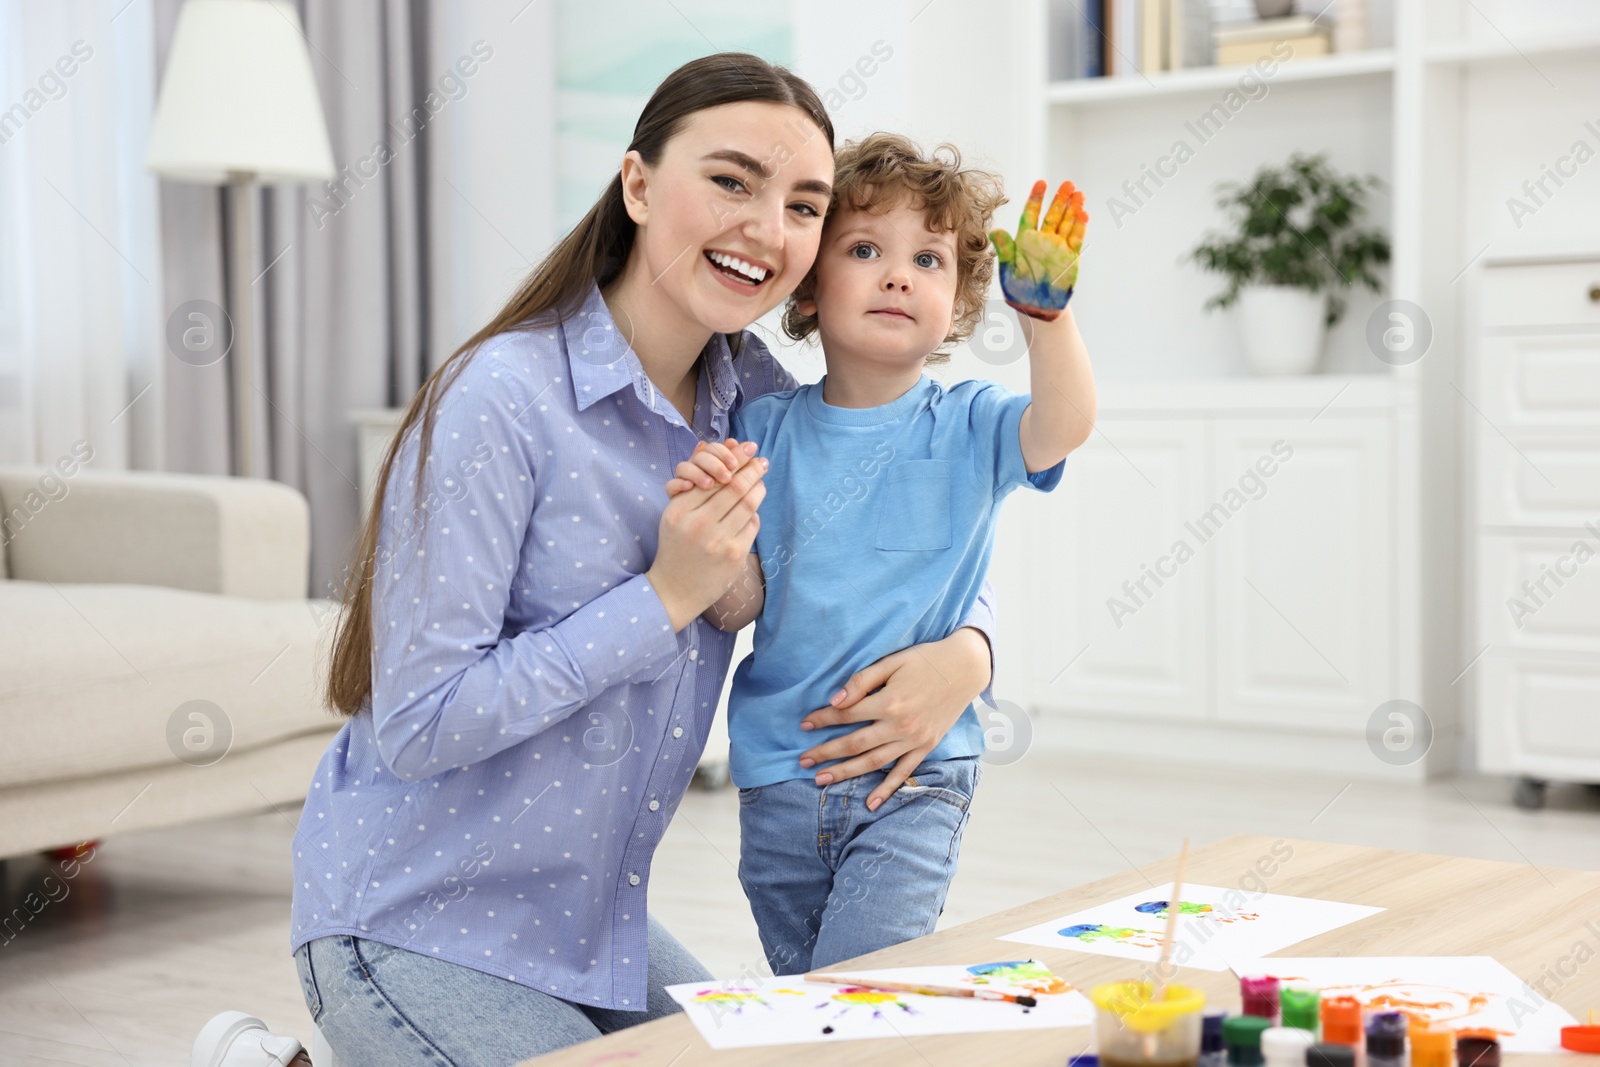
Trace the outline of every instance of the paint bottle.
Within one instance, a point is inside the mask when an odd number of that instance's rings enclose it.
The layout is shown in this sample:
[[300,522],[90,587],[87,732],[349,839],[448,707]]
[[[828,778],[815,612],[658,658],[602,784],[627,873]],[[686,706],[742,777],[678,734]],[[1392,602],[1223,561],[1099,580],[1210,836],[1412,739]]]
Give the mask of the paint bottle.
[[1306,1048],[1305,1059],[1307,1067],[1355,1067],[1355,1049],[1350,1045],[1323,1042],[1310,1045]]
[[1257,1016],[1268,1019],[1270,1024],[1277,1025],[1279,1013],[1279,980],[1271,975],[1259,977],[1240,977],[1240,991],[1242,1003],[1242,1014],[1249,1016]]
[[1406,1049],[1407,1017],[1401,1012],[1380,1012],[1371,1016],[1366,1026],[1366,1047],[1368,1067],[1406,1067]]
[[1349,1046],[1352,1050],[1354,1060],[1358,1067],[1365,1062],[1362,1006],[1356,998],[1348,996],[1323,997],[1320,1002],[1322,1038],[1323,1043]]
[[1304,1067],[1306,1060],[1306,1049],[1314,1043],[1313,1035],[1306,1030],[1294,1027],[1270,1027],[1261,1033],[1261,1048],[1265,1067]]
[[1336,996],[1322,999],[1320,1003],[1323,1042],[1346,1045],[1358,1048],[1363,1044],[1364,1038],[1362,1027],[1362,1006],[1356,998],[1348,996]]
[[1202,1018],[1201,1045],[1199,1067],[1227,1067],[1227,1052],[1223,1032],[1223,1025],[1228,1013],[1221,1011],[1207,1011]]
[[1096,1008],[1095,1034],[1100,1067],[1198,1067],[1204,994],[1196,989],[1174,984],[1165,985],[1163,1000],[1153,1000],[1152,982],[1128,981],[1096,985],[1089,994]]
[[1411,1053],[1411,1067],[1454,1067],[1455,1051],[1455,1033],[1449,1026],[1421,1024],[1410,1029]]
[[1489,1030],[1469,1030],[1457,1031],[1456,1038],[1457,1067],[1500,1067],[1500,1047],[1497,1034]]
[[1316,988],[1301,984],[1284,984],[1280,990],[1281,1026],[1294,1027],[1310,1032],[1315,1036],[1319,1031],[1320,993]]
[[1271,1025],[1269,1020],[1257,1015],[1228,1016],[1223,1025],[1224,1040],[1227,1047],[1227,1061],[1230,1067],[1261,1067],[1264,1061],[1261,1045],[1261,1036]]

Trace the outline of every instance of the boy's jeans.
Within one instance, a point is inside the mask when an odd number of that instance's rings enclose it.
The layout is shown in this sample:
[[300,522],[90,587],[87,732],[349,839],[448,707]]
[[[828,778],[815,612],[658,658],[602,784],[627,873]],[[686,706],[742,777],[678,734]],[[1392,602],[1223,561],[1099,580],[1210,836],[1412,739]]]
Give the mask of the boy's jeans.
[[981,767],[977,756],[924,762],[900,789],[875,812],[867,811],[865,800],[886,775],[881,770],[819,788],[809,776],[740,791],[741,854],[738,875],[751,905],[766,956],[775,975],[802,973],[931,933],[943,907]]

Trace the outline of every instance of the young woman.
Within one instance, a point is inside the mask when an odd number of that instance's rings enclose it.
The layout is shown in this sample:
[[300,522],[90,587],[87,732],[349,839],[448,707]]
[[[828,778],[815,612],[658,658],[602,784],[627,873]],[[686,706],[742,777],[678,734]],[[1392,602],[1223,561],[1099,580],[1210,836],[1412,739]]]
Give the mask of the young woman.
[[[734,638],[700,618],[741,572],[756,531],[765,461],[746,463],[723,483],[665,500],[665,482],[702,440],[715,449],[752,448],[727,438],[732,410],[755,396],[796,385],[747,326],[787,297],[811,267],[831,198],[833,128],[818,96],[800,77],[748,54],[718,54],[689,63],[666,78],[645,107],[617,178],[498,314],[432,375],[406,411],[361,536],[332,658],[327,698],[349,720],[319,764],[295,840],[292,943],[308,1008],[341,1064],[507,1064],[676,1010],[663,986],[710,976],[646,911],[651,856],[696,767],[731,658]],[[895,766],[873,795],[889,796],[989,682],[988,607],[982,603],[951,638],[899,651],[848,680],[813,725],[868,724],[804,754],[822,782]],[[235,1017],[212,1047],[270,1048],[270,1036]]]

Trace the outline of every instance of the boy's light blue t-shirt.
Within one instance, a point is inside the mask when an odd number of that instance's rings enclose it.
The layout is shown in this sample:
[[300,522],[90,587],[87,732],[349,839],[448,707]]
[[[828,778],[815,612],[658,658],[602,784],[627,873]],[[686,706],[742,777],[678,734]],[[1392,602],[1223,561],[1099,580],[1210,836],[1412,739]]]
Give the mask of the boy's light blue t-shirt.
[[[1028,475],[1019,443],[1020,419],[1031,398],[989,381],[964,381],[948,388],[925,374],[908,392],[885,406],[861,409],[837,407],[823,402],[824,382],[760,396],[735,413],[733,431],[738,440],[754,440],[771,463],[756,542],[766,584],[765,603],[754,632],[754,651],[735,670],[729,699],[730,767],[734,782],[744,789],[816,774],[798,764],[801,753],[858,725],[802,731],[800,721],[825,705],[849,676],[895,651],[951,635],[977,598],[988,568],[999,504],[1017,486],[1052,491],[1061,479],[1065,463]],[[970,705],[928,759],[981,755],[985,742],[975,710]]]

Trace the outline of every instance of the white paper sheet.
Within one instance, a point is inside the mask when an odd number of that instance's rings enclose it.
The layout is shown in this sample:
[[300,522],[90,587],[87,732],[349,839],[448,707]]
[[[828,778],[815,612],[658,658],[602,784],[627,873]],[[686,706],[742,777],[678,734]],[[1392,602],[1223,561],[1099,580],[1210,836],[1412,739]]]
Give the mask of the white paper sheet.
[[1567,1011],[1527,989],[1523,980],[1490,956],[1454,957],[1358,957],[1234,960],[1234,971],[1240,975],[1275,975],[1281,980],[1302,979],[1318,987],[1322,996],[1355,996],[1365,1007],[1376,1001],[1378,1010],[1404,1010],[1456,1028],[1485,1028],[1501,1031],[1501,1049],[1507,1052],[1560,1052],[1560,1028],[1577,1022]]
[[[1274,894],[1250,894],[1234,889],[1185,884],[1172,959],[1177,965],[1217,971],[1227,970],[1230,960],[1262,956],[1380,912],[1382,908]],[[1174,887],[1169,883],[1007,935],[1001,939],[1054,948],[1063,948],[1154,963],[1159,960],[1164,940],[1166,904]]]
[[945,986],[973,986],[1035,996],[1039,1005],[1029,1009],[1013,1003],[961,997],[882,992],[863,987],[804,981],[794,977],[684,984],[667,987],[712,1049],[794,1043],[826,1044],[855,1039],[1090,1026],[1094,1007],[1082,993],[1034,961],[1008,961],[1001,963],[829,972],[861,979]]

